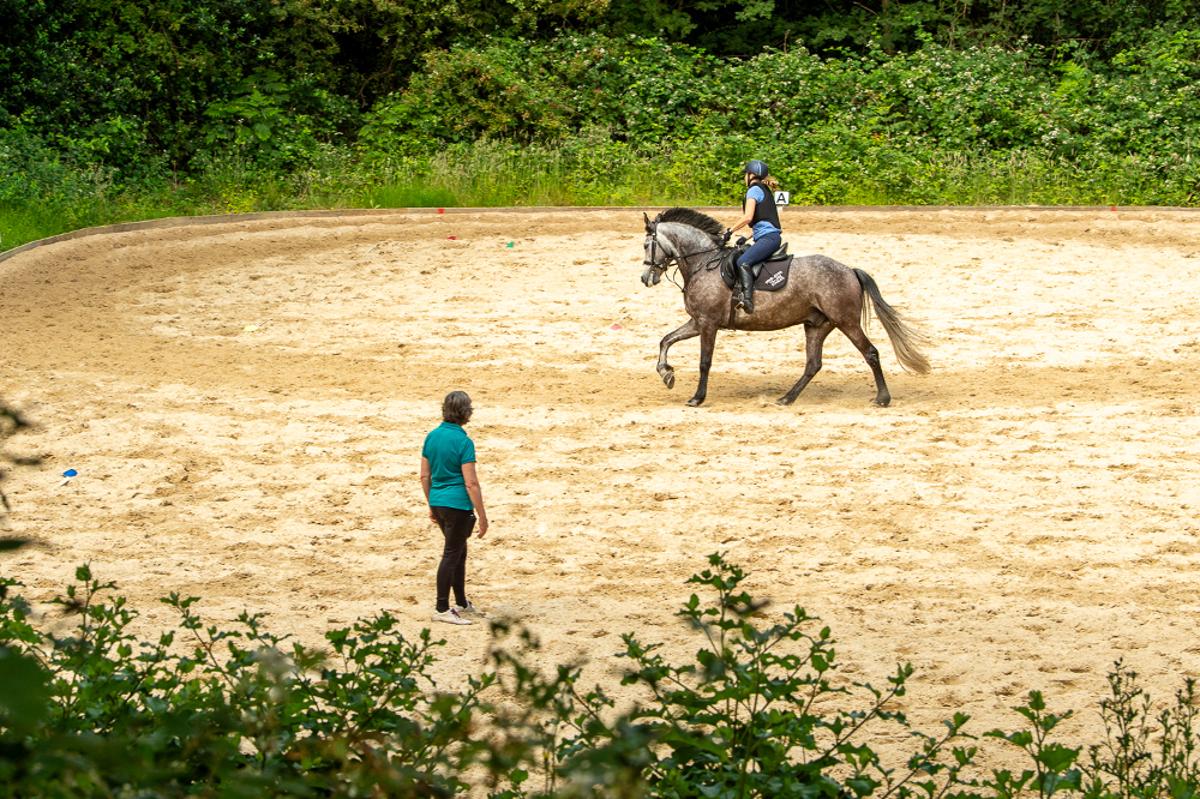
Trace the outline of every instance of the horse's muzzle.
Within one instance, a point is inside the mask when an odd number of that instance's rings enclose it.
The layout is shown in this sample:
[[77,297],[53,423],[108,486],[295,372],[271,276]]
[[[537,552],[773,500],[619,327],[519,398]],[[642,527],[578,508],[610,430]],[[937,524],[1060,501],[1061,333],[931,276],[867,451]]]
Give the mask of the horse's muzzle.
[[664,270],[659,269],[654,265],[649,265],[643,274],[641,279],[644,285],[648,287],[656,285],[660,282]]

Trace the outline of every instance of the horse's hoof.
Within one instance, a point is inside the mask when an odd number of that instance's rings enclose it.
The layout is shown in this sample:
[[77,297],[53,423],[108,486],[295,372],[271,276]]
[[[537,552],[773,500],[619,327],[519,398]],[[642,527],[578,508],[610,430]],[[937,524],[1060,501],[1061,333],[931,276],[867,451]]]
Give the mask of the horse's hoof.
[[665,385],[668,389],[673,389],[675,382],[675,375],[673,371],[669,371],[661,375],[663,381]]
[[891,399],[890,396],[886,396],[882,397],[878,397],[874,400],[874,404],[879,407],[888,407]]
[[787,395],[785,395],[776,400],[776,404],[782,406],[789,406],[794,402],[795,398]]
[[703,402],[705,398],[693,397],[688,400],[686,404],[690,407],[696,407],[700,406]]

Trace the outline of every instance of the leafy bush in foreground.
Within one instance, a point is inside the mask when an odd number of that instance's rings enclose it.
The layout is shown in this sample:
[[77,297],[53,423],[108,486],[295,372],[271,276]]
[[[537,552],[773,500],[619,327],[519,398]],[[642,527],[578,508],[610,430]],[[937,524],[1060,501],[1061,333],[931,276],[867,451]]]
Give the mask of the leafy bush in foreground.
[[[493,623],[492,669],[452,691],[440,689],[431,677],[438,645],[427,630],[409,642],[386,612],[326,634],[327,652],[313,651],[263,630],[261,616],[243,614],[229,630],[206,624],[194,613],[195,599],[173,595],[163,600],[180,614],[177,628],[153,640],[139,640],[127,630],[137,615],[84,565],[56,607],[75,622],[63,633],[10,592],[18,583],[0,579],[0,796],[453,796],[469,791],[494,797],[901,797],[1005,799],[1018,796],[1194,797],[1200,789],[1195,682],[1178,693],[1174,707],[1153,715],[1149,698],[1120,662],[1110,676],[1111,696],[1101,702],[1106,739],[1082,751],[1051,740],[1062,715],[1051,713],[1036,690],[1017,711],[1028,723],[1024,730],[967,734],[967,715],[955,714],[938,737],[915,732],[891,700],[904,694],[911,666],[899,666],[884,689],[840,680],[831,632],[797,607],[770,622],[764,606],[740,588],[745,573],[714,554],[709,567],[688,581],[714,595],[708,603],[693,594],[678,614],[702,642],[693,662],[672,664],[655,645],[624,635],[625,686],[641,697],[625,708],[602,687],[583,689],[578,663],[542,671],[533,634],[503,622]],[[1032,765],[1020,773],[980,768],[980,745],[990,739],[1025,750]],[[883,725],[884,732],[912,734],[920,747],[902,766],[886,763],[867,741]]]

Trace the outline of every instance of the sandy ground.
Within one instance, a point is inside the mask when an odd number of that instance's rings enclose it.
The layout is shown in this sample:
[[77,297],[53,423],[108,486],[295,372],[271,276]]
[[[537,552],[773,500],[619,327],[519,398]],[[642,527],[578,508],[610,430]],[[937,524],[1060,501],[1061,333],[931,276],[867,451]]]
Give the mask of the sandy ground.
[[[586,655],[594,679],[614,682],[621,632],[634,632],[683,658],[699,644],[672,615],[692,590],[683,581],[719,549],[750,572],[749,589],[782,611],[798,602],[833,627],[846,677],[882,684],[900,660],[917,668],[905,706],[927,731],[957,709],[973,714],[975,732],[1018,721],[1009,710],[1029,688],[1045,689],[1053,708],[1080,710],[1068,733],[1094,735],[1107,667],[1124,657],[1162,699],[1200,669],[1198,542],[1200,213],[1171,210],[786,210],[784,222],[793,252],[821,252],[870,272],[887,298],[930,336],[931,375],[902,374],[878,324],[872,327],[895,402],[876,409],[868,368],[840,333],[829,338],[824,370],[790,409],[772,403],[803,371],[802,331],[720,334],[707,405],[685,408],[696,381],[696,339],[671,351],[679,383],[669,392],[653,371],[659,338],[686,319],[676,288],[641,286],[641,208],[635,210],[399,212],[339,217],[257,220],[98,235],[34,249],[0,264],[0,392],[40,425],[9,444],[10,451],[45,455],[42,466],[14,472],[6,483],[12,532],[36,536],[43,545],[4,557],[1,571],[21,577],[31,599],[49,600],[81,561],[120,585],[148,631],[170,624],[170,611],[154,600],[172,591],[203,596],[200,612],[221,622],[246,609],[270,612],[270,626],[316,644],[325,629],[388,608],[413,634],[428,623],[441,536],[428,524],[417,478],[420,446],[448,389],[465,388],[476,400],[473,434],[494,530],[471,548],[469,588],[481,607],[522,618],[543,636],[548,663]],[[482,626],[437,629],[448,638],[440,673],[447,687],[481,666],[488,633]]]

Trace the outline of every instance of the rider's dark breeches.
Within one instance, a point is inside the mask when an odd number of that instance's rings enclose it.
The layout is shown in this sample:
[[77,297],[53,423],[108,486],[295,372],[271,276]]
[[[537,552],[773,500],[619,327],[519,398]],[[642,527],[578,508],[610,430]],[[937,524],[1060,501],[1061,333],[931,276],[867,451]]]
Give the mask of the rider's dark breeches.
[[753,266],[764,261],[781,246],[781,235],[772,233],[757,239],[737,260],[737,265],[749,267]]

